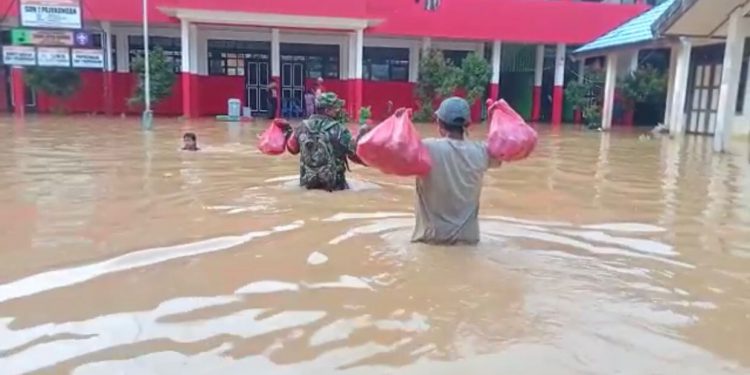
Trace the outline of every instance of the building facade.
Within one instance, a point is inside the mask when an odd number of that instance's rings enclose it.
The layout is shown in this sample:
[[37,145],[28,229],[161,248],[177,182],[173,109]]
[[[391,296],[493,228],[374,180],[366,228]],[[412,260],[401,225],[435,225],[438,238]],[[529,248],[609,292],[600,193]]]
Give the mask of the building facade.
[[[518,102],[530,102],[527,118],[561,123],[564,110],[563,90],[568,72],[576,71],[567,58],[572,46],[583,45],[649,8],[645,1],[633,0],[597,2],[566,0],[444,0],[437,11],[429,12],[412,0],[275,0],[271,1],[201,0],[151,0],[149,10],[150,46],[162,48],[179,78],[174,86],[172,95],[155,106],[155,114],[192,117],[226,114],[227,99],[238,98],[257,115],[267,113],[268,82],[276,81],[280,88],[279,114],[289,118],[299,115],[304,93],[323,77],[325,89],[335,92],[347,102],[348,109],[354,114],[361,106],[371,106],[375,117],[384,117],[389,107],[415,107],[414,87],[419,77],[419,61],[422,51],[428,48],[442,49],[448,59],[458,63],[470,52],[480,53],[491,63],[493,72],[488,94],[490,98],[509,97]],[[141,2],[136,0],[86,0],[82,8],[84,28],[99,36],[95,42],[105,50],[105,69],[82,70],[83,86],[75,96],[60,103],[39,93],[22,92],[23,67],[2,66],[0,87],[8,87],[0,95],[0,107],[19,112],[26,110],[45,112],[62,105],[70,112],[117,114],[138,112],[126,104],[136,85],[136,77],[131,71],[131,61],[143,53],[143,39]],[[6,31],[17,25],[18,0],[0,0],[0,9],[9,9],[2,25]],[[527,80],[519,79],[508,68],[525,64]],[[476,105],[475,116],[479,116],[481,105]]]

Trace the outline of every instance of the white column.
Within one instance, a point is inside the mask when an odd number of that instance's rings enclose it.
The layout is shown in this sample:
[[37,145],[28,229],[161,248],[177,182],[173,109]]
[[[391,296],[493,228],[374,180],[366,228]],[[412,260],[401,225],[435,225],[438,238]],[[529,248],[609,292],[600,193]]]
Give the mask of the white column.
[[536,56],[535,66],[534,87],[542,87],[543,77],[544,60],[545,52],[545,45],[537,45]]
[[112,45],[112,35],[111,24],[108,22],[102,22],[103,36],[103,44],[105,47],[105,62],[106,60],[105,70],[110,72],[114,71],[115,62],[112,59],[113,46]]
[[564,80],[566,57],[566,45],[561,43],[556,45],[555,69],[554,78],[554,86],[560,87],[564,85]]
[[126,73],[130,71],[129,50],[128,36],[127,33],[123,32],[116,34],[117,64],[117,71],[122,73]]
[[419,74],[420,58],[420,46],[416,45],[412,45],[410,48],[409,63],[409,82],[414,83],[418,81]]
[[633,72],[637,70],[639,66],[639,50],[636,50],[630,55],[629,68],[628,72]]
[[668,125],[670,130],[670,134],[674,135],[684,132],[685,124],[685,105],[687,96],[690,62],[692,47],[691,42],[685,38],[680,38],[679,44],[675,45],[676,53],[676,57],[675,68],[673,72],[674,76],[673,93],[671,97],[670,114]]
[[364,32],[361,28],[354,33],[355,41],[355,50],[354,54],[355,60],[355,74],[354,79],[362,79],[363,75],[363,50],[364,46],[363,44],[364,36]]
[[744,34],[742,29],[743,13],[741,8],[734,11],[729,18],[725,48],[721,87],[717,115],[717,123],[714,138],[714,152],[722,152],[727,149],[732,133],[732,124],[735,113],[744,44]]
[[602,111],[602,129],[607,130],[611,128],[612,124],[615,92],[617,77],[617,72],[618,58],[616,54],[609,54],[606,58],[606,66],[604,95],[604,99]]
[[675,74],[677,65],[677,61],[679,54],[679,48],[676,46],[672,46],[670,49],[670,62],[667,74],[668,83],[665,104],[665,112],[663,121],[665,126],[670,126],[669,121],[672,116],[671,114],[672,108],[675,85]]
[[271,75],[274,79],[280,77],[281,66],[280,49],[280,30],[275,28],[271,30]]
[[501,41],[494,41],[492,48],[492,75],[491,84],[498,84],[499,86],[500,80],[500,75],[502,51],[502,45]]
[[182,73],[190,73],[191,71],[190,44],[190,23],[183,19],[181,22],[181,69]]
[[198,33],[197,25],[191,23],[189,33],[190,49],[189,47],[190,68],[190,72],[194,74],[198,74],[198,68],[199,64],[198,62],[199,54]]
[[424,37],[422,40],[422,49],[423,51],[427,51],[432,48],[432,42],[431,38],[427,37]]
[[348,67],[346,75],[347,79],[356,79],[356,59],[357,61],[356,50],[357,46],[356,41],[356,34],[351,32],[348,36]]

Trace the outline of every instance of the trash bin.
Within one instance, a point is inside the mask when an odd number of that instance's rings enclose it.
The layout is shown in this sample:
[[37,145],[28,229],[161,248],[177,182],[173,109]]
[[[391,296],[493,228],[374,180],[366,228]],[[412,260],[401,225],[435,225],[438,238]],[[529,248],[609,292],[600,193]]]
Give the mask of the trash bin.
[[246,118],[251,118],[252,116],[252,109],[249,107],[243,107],[242,110],[242,116]]
[[233,118],[239,118],[241,114],[241,102],[239,99],[233,98],[228,100],[228,117]]

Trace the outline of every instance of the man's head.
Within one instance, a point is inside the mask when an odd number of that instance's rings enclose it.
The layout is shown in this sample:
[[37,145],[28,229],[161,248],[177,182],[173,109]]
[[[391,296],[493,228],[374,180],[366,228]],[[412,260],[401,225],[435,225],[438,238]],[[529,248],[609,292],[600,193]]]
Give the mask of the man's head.
[[317,79],[317,83],[318,85],[322,85],[324,81],[323,77],[318,77]]
[[316,110],[318,114],[320,114],[332,117],[336,117],[337,113],[343,108],[343,101],[337,97],[336,93],[330,92],[326,92],[316,97],[315,104]]
[[465,99],[458,97],[451,97],[444,100],[435,114],[439,125],[441,134],[442,136],[457,137],[463,137],[466,128],[470,123],[470,107],[468,103]]

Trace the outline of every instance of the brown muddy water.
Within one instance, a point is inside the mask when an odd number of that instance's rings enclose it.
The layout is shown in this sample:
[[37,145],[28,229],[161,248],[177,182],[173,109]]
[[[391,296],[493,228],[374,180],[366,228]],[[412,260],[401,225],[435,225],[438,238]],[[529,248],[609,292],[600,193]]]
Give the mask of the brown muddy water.
[[[640,139],[636,132],[605,134],[575,130],[543,131],[539,149],[530,160],[488,172],[482,202],[483,242],[477,247],[444,248],[410,244],[414,182],[358,167],[351,174],[354,190],[333,194],[296,189],[297,164],[293,156],[265,157],[255,151],[256,138],[262,126],[157,119],[154,132],[141,132],[135,119],[35,118],[21,124],[5,117],[0,125],[0,374],[472,374],[750,374],[750,170],[746,145],[739,144],[732,155],[712,155],[709,138]],[[197,132],[202,152],[179,152],[182,131]]]

